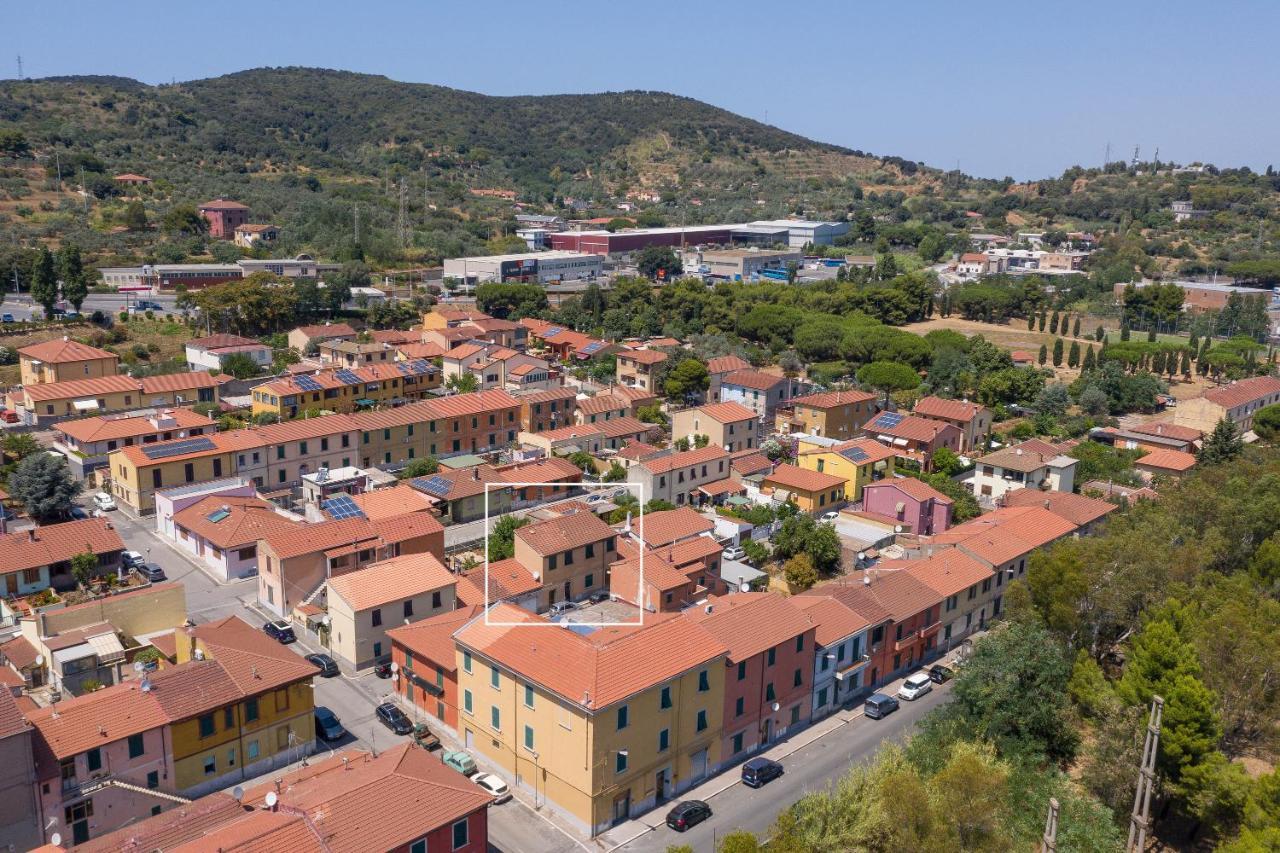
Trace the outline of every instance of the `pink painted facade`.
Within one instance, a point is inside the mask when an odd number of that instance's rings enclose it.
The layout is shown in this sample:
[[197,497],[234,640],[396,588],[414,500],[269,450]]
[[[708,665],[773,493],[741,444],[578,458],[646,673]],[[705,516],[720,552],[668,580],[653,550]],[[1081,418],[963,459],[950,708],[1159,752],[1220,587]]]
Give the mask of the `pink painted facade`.
[[914,486],[923,485],[918,480],[905,485],[898,484],[905,481],[886,480],[866,485],[863,490],[863,511],[891,518],[909,527],[910,532],[921,535],[931,535],[945,531],[951,526],[953,503],[939,494],[931,495]]

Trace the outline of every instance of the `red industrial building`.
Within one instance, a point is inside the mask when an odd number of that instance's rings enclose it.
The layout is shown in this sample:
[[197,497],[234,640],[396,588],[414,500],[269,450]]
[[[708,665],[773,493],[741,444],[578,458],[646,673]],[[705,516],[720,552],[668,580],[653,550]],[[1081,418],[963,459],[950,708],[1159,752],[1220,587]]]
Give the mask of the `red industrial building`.
[[217,239],[232,240],[237,227],[248,224],[250,217],[250,207],[228,199],[219,198],[199,206],[198,211],[209,223],[209,235]]
[[727,245],[733,243],[733,232],[742,226],[736,225],[693,226],[637,229],[613,233],[606,231],[571,231],[548,234],[552,249],[584,252],[608,255],[638,251],[650,246],[668,246],[675,247],[714,244]]

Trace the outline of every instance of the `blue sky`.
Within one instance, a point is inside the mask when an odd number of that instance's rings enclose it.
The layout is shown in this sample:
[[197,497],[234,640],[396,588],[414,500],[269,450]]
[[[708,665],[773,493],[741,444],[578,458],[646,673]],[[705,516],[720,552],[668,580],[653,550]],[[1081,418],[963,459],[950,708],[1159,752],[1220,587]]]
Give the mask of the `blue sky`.
[[500,95],[653,89],[694,97],[810,137],[880,154],[892,154],[981,176],[1026,179],[1056,175],[1069,165],[1099,165],[1108,141],[1117,160],[1141,145],[1144,158],[1158,148],[1162,159],[1260,167],[1280,161],[1280,114],[1273,101],[1280,75],[1272,39],[1280,27],[1280,2],[1190,2],[1184,0],[1052,3],[860,2],[609,2],[351,2],[277,0],[200,6],[187,1],[39,2],[7,3],[0,16],[0,76],[12,77],[21,53],[26,75],[113,74],[153,83],[209,77],[252,67],[298,65],[337,68]]

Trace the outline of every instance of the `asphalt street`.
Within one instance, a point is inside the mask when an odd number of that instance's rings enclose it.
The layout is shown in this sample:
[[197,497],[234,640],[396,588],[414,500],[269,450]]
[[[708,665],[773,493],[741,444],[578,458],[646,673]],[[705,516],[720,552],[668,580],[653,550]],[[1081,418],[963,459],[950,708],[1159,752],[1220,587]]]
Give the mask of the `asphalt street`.
[[[144,294],[140,296],[126,293],[96,294],[90,293],[82,305],[81,314],[89,315],[96,310],[101,310],[105,313],[116,313],[137,302],[138,298],[161,304],[164,312],[173,312],[176,297],[173,293],[157,295]],[[30,321],[34,319],[43,319],[43,308],[33,304],[28,294],[24,293],[16,295],[7,291],[0,306],[0,313],[11,313],[17,321]]]

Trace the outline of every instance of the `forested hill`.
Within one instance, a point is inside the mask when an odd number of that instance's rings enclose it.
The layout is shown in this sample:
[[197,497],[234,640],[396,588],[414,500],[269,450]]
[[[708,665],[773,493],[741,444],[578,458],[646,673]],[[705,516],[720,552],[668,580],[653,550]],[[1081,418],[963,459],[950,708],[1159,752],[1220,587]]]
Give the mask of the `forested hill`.
[[107,162],[128,158],[195,161],[207,167],[245,169],[304,167],[313,170],[368,171],[397,165],[410,170],[453,165],[501,172],[521,189],[551,188],[565,177],[599,168],[626,173],[626,148],[655,141],[688,159],[737,158],[792,152],[844,155],[856,167],[861,153],[812,141],[692,99],[658,92],[628,92],[579,95],[496,97],[431,85],[399,82],[380,76],[307,68],[255,69],[210,79],[152,87],[128,79],[108,77],[66,77],[0,83],[0,123],[18,125],[32,142],[88,147]]

